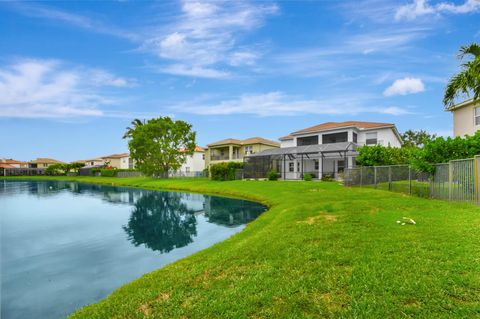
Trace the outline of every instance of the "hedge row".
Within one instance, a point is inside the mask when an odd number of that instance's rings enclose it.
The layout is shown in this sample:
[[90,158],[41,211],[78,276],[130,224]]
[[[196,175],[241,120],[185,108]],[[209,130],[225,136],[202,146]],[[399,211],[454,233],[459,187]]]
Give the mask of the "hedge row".
[[223,181],[234,180],[236,179],[236,170],[238,169],[242,169],[243,167],[243,163],[241,162],[221,162],[223,163],[214,164],[210,166],[210,178],[213,180]]

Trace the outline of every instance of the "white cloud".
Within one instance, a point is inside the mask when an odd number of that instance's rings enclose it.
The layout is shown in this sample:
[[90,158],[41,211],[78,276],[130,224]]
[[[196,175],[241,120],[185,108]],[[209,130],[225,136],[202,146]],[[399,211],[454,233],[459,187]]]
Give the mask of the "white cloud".
[[74,67],[67,67],[64,63],[54,60],[31,60],[18,61],[7,67],[0,70],[0,117],[49,118],[60,118],[84,116],[101,116],[105,114],[99,107],[112,104],[114,100],[97,92],[99,87],[122,87],[130,85],[128,80],[113,75],[103,70]]
[[[188,0],[184,0],[181,7],[182,13],[175,18],[175,22],[165,27],[151,31],[154,35],[147,38],[144,42],[143,49],[154,53],[163,59],[169,61],[173,65],[161,69],[168,73],[187,76],[204,77],[210,78],[214,77],[225,78],[225,71],[216,70],[222,66],[230,66],[253,65],[260,55],[252,50],[239,49],[238,44],[241,35],[262,25],[266,17],[275,13],[278,8],[274,5],[251,3],[244,1],[231,2],[221,1],[209,2]],[[185,72],[185,70],[196,70],[192,72]]]
[[421,92],[425,91],[424,85],[421,79],[417,78],[406,77],[402,79],[395,80],[393,84],[384,90],[383,94],[384,96],[403,95],[412,94]]
[[219,79],[226,78],[230,77],[230,73],[228,72],[211,68],[199,66],[192,66],[181,64],[172,64],[165,67],[155,68],[158,72],[170,74],[174,75],[178,75],[194,77],[211,78]]
[[199,103],[183,103],[174,107],[175,110],[180,112],[204,115],[217,115],[248,114],[260,116],[299,116],[307,114],[338,115],[353,115],[361,113],[376,113],[392,115],[397,115],[412,114],[408,110],[397,107],[388,107],[366,106],[365,101],[358,101],[363,99],[355,97],[347,98],[339,98],[326,100],[316,99],[304,99],[282,93],[277,91],[263,94],[245,94],[236,99],[230,99],[211,104]]
[[427,0],[415,0],[411,3],[398,7],[395,13],[395,20],[413,20],[419,17],[430,15],[438,15],[442,13],[464,14],[466,13],[475,12],[480,10],[480,0],[465,0],[464,4],[457,5],[452,3],[446,2],[441,2],[434,5],[430,5]]

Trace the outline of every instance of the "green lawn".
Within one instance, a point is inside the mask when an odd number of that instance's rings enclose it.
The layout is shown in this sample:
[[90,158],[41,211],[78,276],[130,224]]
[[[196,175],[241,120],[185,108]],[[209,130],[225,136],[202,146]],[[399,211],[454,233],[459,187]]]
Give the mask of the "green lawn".
[[[334,182],[288,182],[248,181],[216,182],[205,180],[171,180],[100,178],[74,178],[80,181],[134,186],[146,188],[180,190],[231,195],[257,200],[270,205],[270,209],[232,238],[142,277],[120,288],[106,299],[77,311],[72,318],[339,318],[480,318],[480,208],[469,204],[447,202],[411,197],[397,193],[365,188],[346,188]],[[403,217],[412,217],[418,224],[401,226],[395,222]]]

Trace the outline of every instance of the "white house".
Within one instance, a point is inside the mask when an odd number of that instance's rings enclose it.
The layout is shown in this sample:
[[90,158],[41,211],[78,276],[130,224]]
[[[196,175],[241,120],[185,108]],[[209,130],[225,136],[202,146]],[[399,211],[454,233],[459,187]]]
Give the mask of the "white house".
[[309,174],[316,178],[321,178],[325,176],[331,176],[335,178],[346,168],[351,168],[356,165],[357,147],[365,145],[379,145],[397,147],[401,147],[402,139],[394,124],[386,123],[349,121],[345,122],[329,122],[296,131],[287,136],[280,138],[281,148],[268,150],[250,156],[246,162],[251,164],[246,166],[246,177],[248,177],[248,167],[270,167],[278,171],[283,179],[302,179],[305,174]]
[[192,155],[186,155],[186,161],[182,165],[175,173],[176,175],[187,176],[196,176],[202,174],[205,167],[205,151],[203,147],[197,146],[194,151]]

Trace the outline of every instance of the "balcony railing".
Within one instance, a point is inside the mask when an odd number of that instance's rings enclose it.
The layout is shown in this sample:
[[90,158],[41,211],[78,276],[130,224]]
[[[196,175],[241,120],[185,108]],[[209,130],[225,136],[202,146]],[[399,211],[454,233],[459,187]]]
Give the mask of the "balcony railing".
[[229,156],[227,155],[211,155],[210,159],[213,161],[224,160],[229,160]]

